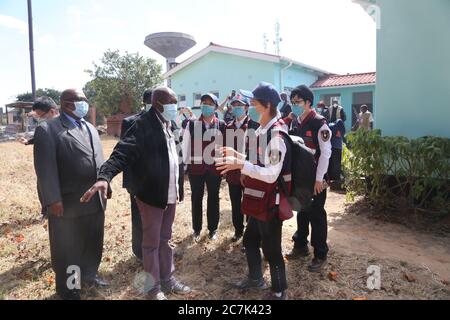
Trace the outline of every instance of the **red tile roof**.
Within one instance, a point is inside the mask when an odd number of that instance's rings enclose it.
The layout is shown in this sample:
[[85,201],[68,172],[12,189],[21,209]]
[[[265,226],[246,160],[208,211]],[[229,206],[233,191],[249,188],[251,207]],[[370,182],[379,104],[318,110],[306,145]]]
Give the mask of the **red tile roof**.
[[365,73],[342,75],[328,75],[321,78],[312,85],[311,88],[317,88],[336,87],[349,86],[369,84],[376,84],[376,72],[368,72],[370,73]]

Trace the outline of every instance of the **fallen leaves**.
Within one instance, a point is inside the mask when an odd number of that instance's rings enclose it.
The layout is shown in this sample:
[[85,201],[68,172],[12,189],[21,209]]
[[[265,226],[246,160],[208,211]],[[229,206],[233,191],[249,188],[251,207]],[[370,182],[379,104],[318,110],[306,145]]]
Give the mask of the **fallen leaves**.
[[351,300],[355,301],[367,301],[368,300],[367,297],[356,297]]
[[[429,272],[425,272],[418,266],[395,260],[385,260],[383,256],[363,255],[352,254],[353,251],[338,250],[330,253],[330,262],[325,272],[319,274],[310,274],[302,260],[291,260],[287,262],[290,269],[288,273],[290,289],[289,295],[294,299],[332,299],[362,301],[384,299],[446,299],[450,297],[448,287],[450,279],[442,274],[440,278],[433,279]],[[10,202],[1,203],[0,210],[7,213],[0,221],[0,272],[2,285],[6,284],[10,288],[4,296],[8,299],[41,299],[53,296],[55,280],[51,267],[48,238],[45,228],[47,224],[37,222],[34,215],[40,207],[36,199],[32,205],[22,196],[36,189],[35,181],[27,177],[27,181],[14,183],[12,193],[8,195],[8,200],[16,195],[17,203],[10,209]],[[190,202],[188,201],[178,207],[176,220],[174,227],[175,262],[181,280],[197,289],[183,298],[192,299],[260,299],[260,292],[233,290],[232,285],[247,274],[247,263],[245,255],[240,251],[243,243],[231,244],[229,240],[234,232],[231,222],[231,215],[224,215],[220,229],[224,236],[217,242],[210,242],[203,237],[199,244],[192,244],[191,229]],[[131,281],[142,268],[142,264],[130,254],[131,236],[131,219],[129,219],[129,195],[120,186],[120,179],[113,181],[116,192],[114,199],[110,202],[105,225],[105,246],[103,262],[101,266],[103,272],[114,273],[114,280],[111,284],[111,288],[101,292],[108,299],[141,299],[132,289]],[[383,286],[380,291],[369,291],[366,286],[367,278],[366,270],[368,265],[383,265]],[[285,225],[288,229],[282,241],[290,248],[290,234],[296,226],[296,222]],[[224,212],[231,212],[227,184],[220,193],[225,196]],[[109,154],[116,142],[112,139],[104,153]],[[269,268],[266,267],[264,277],[269,280]],[[188,181],[185,185],[188,199],[190,187]],[[22,157],[27,161],[33,160],[30,150],[30,157]],[[418,279],[411,284],[407,279]],[[17,219],[26,223],[16,223]],[[403,272],[409,273],[404,277]]]
[[417,279],[412,275],[405,272],[404,274],[403,272],[403,279],[411,283],[414,282],[416,282]]
[[48,276],[46,279],[46,281],[48,285],[48,286],[52,286],[55,282],[54,276]]
[[25,236],[22,234],[18,234],[17,236],[16,234],[15,241],[17,243],[21,243],[25,240]]
[[4,235],[7,236],[12,233],[12,229],[10,227],[6,227],[3,232]]
[[338,273],[336,272],[329,272],[328,277],[329,280],[332,281],[337,281]]

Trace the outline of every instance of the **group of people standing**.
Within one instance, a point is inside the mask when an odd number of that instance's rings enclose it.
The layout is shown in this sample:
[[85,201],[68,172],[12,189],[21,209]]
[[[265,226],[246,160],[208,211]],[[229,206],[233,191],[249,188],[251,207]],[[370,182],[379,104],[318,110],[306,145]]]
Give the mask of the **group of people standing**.
[[[286,203],[291,188],[293,159],[290,135],[302,138],[305,145],[313,151],[317,165],[313,199],[311,205],[297,213],[297,232],[293,235],[294,247],[287,257],[291,259],[310,255],[308,238],[311,226],[311,243],[315,255],[307,269],[312,272],[320,272],[327,263],[327,215],[324,208],[327,194],[327,183],[333,135],[326,118],[314,110],[314,93],[306,86],[302,85],[294,89],[290,95],[291,111],[281,115],[278,106],[283,99],[287,103],[287,94],[281,95],[272,84],[263,82],[251,92],[243,90],[229,98],[227,111],[234,117],[227,123],[216,116],[221,110],[217,97],[210,92],[201,97],[201,115],[197,120],[190,111],[178,108],[177,94],[168,87],[160,87],[144,92],[144,111],[123,121],[121,138],[108,160],[104,161],[100,140],[96,129],[83,119],[88,111],[88,102],[83,93],[76,90],[65,90],[61,97],[61,111],[59,117],[43,122],[36,130],[34,141],[35,166],[42,205],[48,214],[52,262],[56,277],[56,291],[64,299],[80,299],[80,286],[69,286],[69,267],[78,265],[81,284],[104,286],[108,284],[97,275],[102,254],[104,218],[107,199],[113,195],[110,185],[113,178],[123,171],[123,187],[129,191],[132,211],[132,249],[137,258],[141,260],[152,285],[146,293],[148,299],[165,300],[170,293],[188,294],[192,289],[176,279],[172,248],[169,244],[177,205],[184,197],[184,175],[188,174],[191,190],[193,241],[201,241],[204,190],[208,193],[206,214],[209,241],[217,241],[220,216],[219,196],[222,179],[226,178],[231,202],[234,231],[232,241],[237,242],[242,238],[249,269],[248,275],[236,285],[241,289],[266,289],[263,273],[261,249],[270,266],[271,290],[265,298],[278,300],[287,299],[287,280],[282,248],[282,228],[285,217],[280,208]],[[179,114],[184,114],[184,119],[178,127],[176,120]]]

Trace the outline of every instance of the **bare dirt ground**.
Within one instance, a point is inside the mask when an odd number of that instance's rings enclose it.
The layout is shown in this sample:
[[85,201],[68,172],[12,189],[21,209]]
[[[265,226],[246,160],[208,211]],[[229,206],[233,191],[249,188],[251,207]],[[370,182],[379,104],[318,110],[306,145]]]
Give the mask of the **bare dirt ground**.
[[[322,273],[312,274],[307,271],[308,259],[286,261],[288,271],[289,293],[291,299],[450,299],[450,236],[421,232],[404,226],[370,218],[366,215],[350,210],[344,195],[330,192],[327,202],[327,209],[329,216],[329,242],[330,248],[329,265]],[[50,263],[47,227],[45,222],[40,221],[35,179],[32,160],[32,148],[13,143],[0,144],[0,299],[54,299],[54,277]],[[209,241],[205,230],[201,243],[195,244],[191,239],[190,190],[186,182],[187,200],[178,206],[173,241],[177,271],[177,276],[195,290],[187,297],[170,296],[171,299],[260,299],[261,292],[242,292],[234,288],[233,284],[245,276],[247,267],[245,257],[241,250],[241,243],[233,244],[230,240],[233,234],[230,203],[227,189],[224,183],[221,194],[221,222],[219,238],[216,242]],[[135,283],[136,275],[142,272],[142,268],[131,252],[131,218],[127,194],[121,187],[121,175],[113,181],[113,198],[109,203],[106,215],[104,252],[100,272],[111,284],[110,288],[98,290],[92,289],[84,291],[84,299],[143,299]],[[381,289],[372,291],[367,288],[367,268],[372,265],[381,267]],[[287,252],[293,247],[290,238],[297,224],[293,219],[285,223],[283,249]],[[104,141],[105,154],[109,155],[116,141],[107,137]],[[264,276],[269,280],[268,265]]]

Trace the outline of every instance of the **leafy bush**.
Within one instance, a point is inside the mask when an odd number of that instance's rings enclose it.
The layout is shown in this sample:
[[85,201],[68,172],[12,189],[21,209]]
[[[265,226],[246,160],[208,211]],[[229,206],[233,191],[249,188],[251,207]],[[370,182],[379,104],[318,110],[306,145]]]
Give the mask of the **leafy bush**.
[[345,148],[343,156],[343,164],[346,181],[346,186],[350,199],[356,195],[365,195],[370,202],[380,208],[412,209],[438,212],[445,214],[450,214],[450,162],[449,158],[450,152],[450,139],[439,137],[426,137],[410,140],[404,137],[383,137],[380,130],[367,131],[358,130],[347,135],[348,148]]

